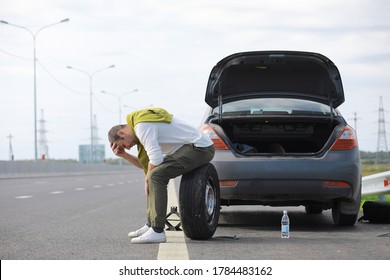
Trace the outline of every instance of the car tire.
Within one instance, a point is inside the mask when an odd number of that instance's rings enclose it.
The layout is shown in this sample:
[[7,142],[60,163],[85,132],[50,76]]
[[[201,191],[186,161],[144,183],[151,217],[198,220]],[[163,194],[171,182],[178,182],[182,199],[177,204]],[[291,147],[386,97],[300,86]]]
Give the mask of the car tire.
[[361,195],[360,193],[356,199],[357,200],[348,201],[340,200],[336,200],[333,205],[332,210],[332,217],[335,224],[339,226],[352,226],[356,223],[358,215],[360,210],[361,199]]
[[321,214],[323,211],[323,209],[321,205],[307,205],[306,207],[305,205],[305,210],[307,214]]
[[192,239],[202,240],[211,238],[215,232],[218,224],[220,209],[220,194],[219,181],[216,169],[210,162],[183,175],[181,179],[179,194],[179,205],[182,228],[186,236]]

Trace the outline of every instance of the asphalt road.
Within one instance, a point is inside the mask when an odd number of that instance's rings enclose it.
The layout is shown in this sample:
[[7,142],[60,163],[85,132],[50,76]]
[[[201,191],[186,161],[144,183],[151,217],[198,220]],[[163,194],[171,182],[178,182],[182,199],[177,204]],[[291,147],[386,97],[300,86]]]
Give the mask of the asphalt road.
[[[196,241],[185,238],[182,232],[167,232],[169,242],[162,244],[135,245],[130,243],[126,233],[142,226],[145,221],[145,201],[142,172],[130,168],[128,172],[112,173],[90,176],[54,177],[23,179],[0,179],[0,260],[27,260],[31,259],[56,260],[111,260],[129,260],[183,259],[198,260],[218,259],[239,260],[275,260],[286,259],[307,260],[311,259],[348,260],[364,259],[371,260],[390,260],[390,224],[382,225],[366,223],[358,224],[353,227],[337,227],[333,225],[330,210],[320,215],[307,215],[302,207],[294,207],[288,208],[291,225],[291,237],[287,239],[280,239],[280,221],[283,208],[257,206],[235,207],[223,207],[221,211],[220,224],[213,238],[205,241]],[[178,187],[180,179],[175,179],[170,188]],[[177,206],[177,201],[172,201],[169,206]]]

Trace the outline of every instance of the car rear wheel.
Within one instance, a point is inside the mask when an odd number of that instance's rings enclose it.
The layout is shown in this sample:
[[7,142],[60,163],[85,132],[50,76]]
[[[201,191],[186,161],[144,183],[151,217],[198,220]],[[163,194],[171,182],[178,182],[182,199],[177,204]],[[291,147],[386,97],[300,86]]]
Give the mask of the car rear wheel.
[[191,171],[188,173],[183,175],[180,183],[179,202],[181,221],[183,230],[186,236],[192,239],[207,239],[212,237],[217,228],[220,210],[220,193],[218,176],[215,167],[210,163],[209,163]]
[[332,210],[332,217],[335,224],[341,226],[353,226],[356,222],[360,209],[361,200],[361,196],[360,193],[356,200],[348,201],[340,200],[336,200],[333,205]]

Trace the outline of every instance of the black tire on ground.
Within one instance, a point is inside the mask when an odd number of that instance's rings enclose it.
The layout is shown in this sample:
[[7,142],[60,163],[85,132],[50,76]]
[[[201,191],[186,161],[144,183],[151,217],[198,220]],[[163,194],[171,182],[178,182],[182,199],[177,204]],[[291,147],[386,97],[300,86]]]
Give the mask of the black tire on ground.
[[[335,224],[339,226],[352,226],[356,223],[360,208],[361,200],[361,194],[359,194],[359,196],[355,199],[357,200],[345,201],[337,200],[333,203],[332,210],[332,217]],[[345,213],[347,211],[350,213]],[[353,209],[353,211],[350,210]]]
[[338,200],[332,208],[332,217],[335,224],[335,225],[342,226],[353,226],[356,222],[358,215],[358,213],[354,214],[345,214],[341,212],[340,207],[340,203]]
[[218,224],[220,209],[220,198],[219,179],[215,167],[210,163],[193,170],[182,176],[180,185],[179,196],[179,205],[182,228],[186,236],[192,239],[196,239],[201,240],[211,238],[215,232]]

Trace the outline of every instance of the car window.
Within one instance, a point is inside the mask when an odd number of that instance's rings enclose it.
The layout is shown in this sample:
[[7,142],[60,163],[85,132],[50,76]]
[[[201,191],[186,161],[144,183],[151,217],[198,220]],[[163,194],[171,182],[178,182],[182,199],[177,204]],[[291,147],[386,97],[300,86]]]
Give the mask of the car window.
[[[313,115],[330,115],[330,107],[324,104],[319,103],[311,101],[298,99],[280,98],[258,98],[256,99],[248,99],[242,100],[226,103],[223,106],[223,115],[235,115],[240,116],[261,114],[294,115],[308,114]],[[214,108],[212,113],[219,113],[219,108]]]

